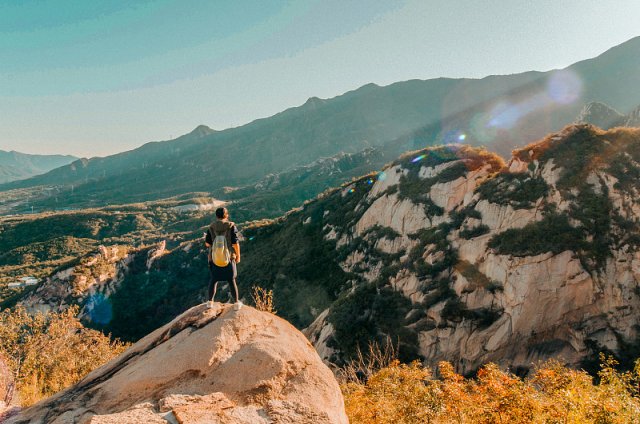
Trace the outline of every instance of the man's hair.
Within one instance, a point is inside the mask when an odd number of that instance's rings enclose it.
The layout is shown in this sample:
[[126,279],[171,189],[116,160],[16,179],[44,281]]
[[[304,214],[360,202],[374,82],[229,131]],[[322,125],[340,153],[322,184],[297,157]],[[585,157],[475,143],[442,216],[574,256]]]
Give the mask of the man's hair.
[[223,219],[227,217],[228,217],[228,212],[226,208],[222,207],[216,209],[215,214],[218,219]]

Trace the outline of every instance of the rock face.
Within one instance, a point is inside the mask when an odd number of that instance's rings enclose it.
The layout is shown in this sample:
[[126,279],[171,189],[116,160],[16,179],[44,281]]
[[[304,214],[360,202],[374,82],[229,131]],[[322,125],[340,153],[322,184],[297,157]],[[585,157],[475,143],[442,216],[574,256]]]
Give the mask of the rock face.
[[94,315],[92,310],[95,306],[95,298],[108,299],[118,288],[133,261],[137,259],[144,262],[146,271],[150,269],[154,261],[166,253],[166,242],[162,241],[153,246],[136,249],[125,246],[116,245],[107,247],[101,245],[97,252],[82,257],[77,265],[58,271],[46,279],[31,293],[19,302],[30,312],[47,312],[52,310],[59,312],[74,304],[80,306],[80,318],[90,321],[94,321]]
[[607,105],[599,102],[590,102],[583,107],[576,121],[577,123],[592,124],[604,129],[608,129],[619,126],[628,127],[640,127],[640,106],[636,108],[628,114],[624,115]]
[[[356,339],[365,350],[368,339],[383,342],[386,336],[399,342],[400,353],[433,364],[441,360],[451,360],[460,372],[467,373],[490,361],[524,372],[540,359],[561,358],[566,364],[579,367],[605,349],[623,356],[638,347],[640,320],[640,183],[634,175],[640,175],[640,130],[621,128],[604,131],[588,125],[575,125],[515,152],[511,161],[501,167],[482,156],[482,151],[451,146],[417,152],[389,166],[368,191],[358,180],[342,189],[347,192],[365,191],[354,210],[362,211],[344,225],[326,224],[326,238],[346,252],[338,264],[350,278],[338,300],[319,315],[306,332],[325,361],[341,363],[353,357]],[[321,216],[322,201],[308,206],[308,213]]]
[[604,103],[598,102],[590,102],[583,107],[577,119],[577,123],[585,123],[595,125],[604,129],[608,129],[620,125],[624,122],[625,117],[617,111]]
[[624,122],[624,126],[631,127],[640,127],[640,106],[639,106],[626,116],[626,118]]
[[196,306],[138,342],[119,357],[91,373],[78,384],[21,412],[11,423],[90,423],[94,424],[159,423],[347,423],[341,392],[332,373],[321,361],[313,347],[301,333],[281,318],[246,306],[235,312],[230,305],[218,305],[212,310],[203,305]]

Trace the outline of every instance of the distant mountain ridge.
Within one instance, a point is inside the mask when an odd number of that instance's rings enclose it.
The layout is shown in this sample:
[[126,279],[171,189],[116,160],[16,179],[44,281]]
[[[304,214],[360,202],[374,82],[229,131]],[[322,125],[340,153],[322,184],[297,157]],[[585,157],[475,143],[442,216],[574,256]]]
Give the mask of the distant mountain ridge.
[[14,151],[8,151],[0,150],[0,183],[5,183],[28,178],[45,173],[54,169],[68,164],[78,159],[77,157],[69,155],[35,155],[22,153]]
[[624,115],[604,103],[598,102],[591,102],[584,106],[578,117],[577,123],[588,123],[604,129],[609,129],[615,127],[640,127],[640,105],[628,114]]
[[[215,132],[202,127],[174,140],[146,144],[134,150],[103,158],[83,159],[40,176],[0,186],[0,190],[47,185],[60,186],[56,201],[44,199],[39,202],[42,207],[74,206],[79,207],[157,199],[194,191],[213,191],[225,186],[246,186],[264,178],[268,174],[284,172],[341,153],[355,153],[369,147],[382,147],[391,154],[382,160],[392,160],[400,152],[384,146],[401,146],[406,150],[442,143],[461,142],[473,145],[484,145],[506,156],[514,148],[535,140],[572,122],[586,102],[600,101],[626,114],[636,105],[640,95],[640,36],[593,58],[579,62],[561,71],[533,72],[479,79],[451,79],[411,80],[382,87],[370,84],[331,99],[311,98],[301,106],[288,109],[271,117],[257,120],[243,126]],[[381,165],[373,164],[372,171]]]

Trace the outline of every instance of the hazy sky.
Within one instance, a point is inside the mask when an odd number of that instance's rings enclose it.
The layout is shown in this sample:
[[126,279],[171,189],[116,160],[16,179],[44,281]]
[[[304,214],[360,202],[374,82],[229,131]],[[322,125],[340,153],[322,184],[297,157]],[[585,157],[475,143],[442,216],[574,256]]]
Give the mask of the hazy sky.
[[332,97],[371,82],[381,85],[414,78],[471,77],[560,68],[598,54],[639,34],[640,0],[406,0],[317,0],[299,1],[129,0],[0,0],[0,149],[37,153],[62,153],[83,156],[101,156],[134,148],[146,142],[174,138],[203,123],[215,129],[237,126],[303,103],[309,96]]

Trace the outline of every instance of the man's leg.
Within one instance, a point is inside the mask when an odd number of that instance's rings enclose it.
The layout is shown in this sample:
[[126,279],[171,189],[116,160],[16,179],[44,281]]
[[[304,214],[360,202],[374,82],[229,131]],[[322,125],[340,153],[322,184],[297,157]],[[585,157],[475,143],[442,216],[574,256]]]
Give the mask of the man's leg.
[[231,282],[229,282],[229,286],[233,295],[234,303],[237,303],[239,300],[238,290],[236,280],[236,278],[233,278]]
[[232,261],[233,275],[232,281],[228,283],[233,294],[235,303],[234,308],[234,310],[238,311],[242,307],[242,303],[239,298],[239,293],[236,280],[237,274],[237,270],[235,261]]
[[213,267],[214,265],[210,263],[209,266],[210,273],[210,277],[208,291],[208,301],[213,302],[216,293],[217,287],[217,281],[215,281],[215,275],[214,277]]

